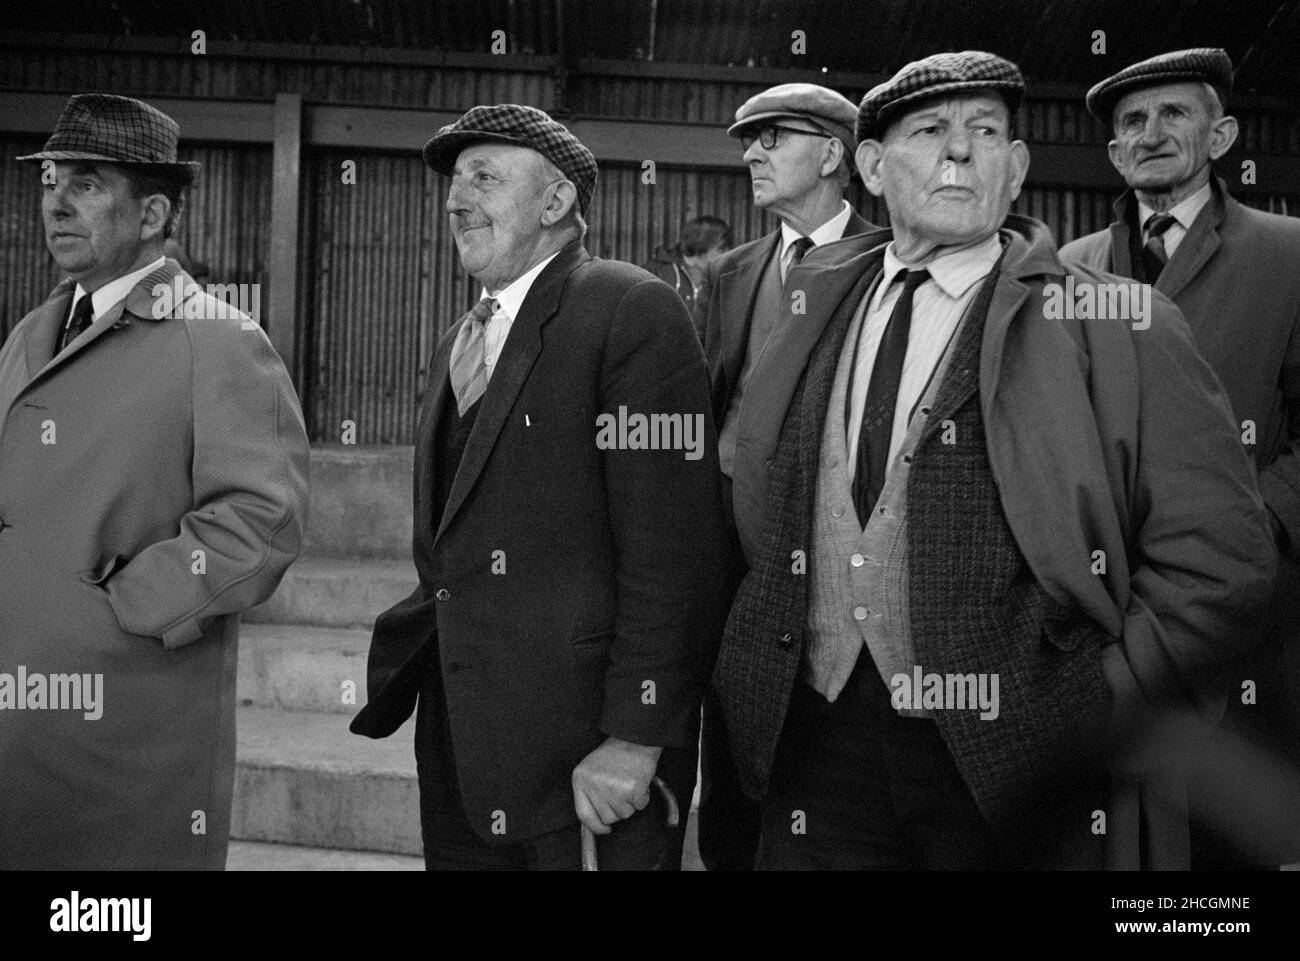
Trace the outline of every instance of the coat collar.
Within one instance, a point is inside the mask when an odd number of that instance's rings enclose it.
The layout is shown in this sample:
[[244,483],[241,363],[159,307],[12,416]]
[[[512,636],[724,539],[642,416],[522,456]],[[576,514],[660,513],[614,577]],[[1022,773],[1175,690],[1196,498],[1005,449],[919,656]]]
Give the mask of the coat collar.
[[[1210,176],[1211,197],[1200,212],[1155,284],[1155,289],[1173,299],[1195,278],[1220,245],[1219,230],[1236,202],[1228,192],[1224,181],[1219,176]],[[1111,239],[1111,270],[1121,276],[1132,277],[1135,273],[1131,258],[1131,232],[1136,220],[1137,197],[1131,188],[1120,195],[1112,205],[1114,219],[1109,228]]]
[[[541,329],[558,313],[562,292],[572,272],[592,259],[579,239],[562,249],[536,278],[513,323],[481,402],[475,423],[470,433],[435,536],[436,542],[465,501],[484,468],[515,401],[542,349]],[[450,353],[455,331],[449,331],[435,353],[429,385],[429,439],[432,444],[448,391]]]
[[[29,384],[61,368],[88,349],[109,331],[123,328],[136,320],[154,323],[182,316],[182,301],[172,296],[178,285],[189,296],[198,289],[192,278],[182,270],[175,259],[167,259],[161,266],[147,275],[134,286],[124,299],[100,316],[77,343],[55,357],[55,340],[67,319],[67,314],[76,285],[72,278],[61,282],[32,320],[26,339],[26,349]],[[160,284],[167,289],[154,294]]]

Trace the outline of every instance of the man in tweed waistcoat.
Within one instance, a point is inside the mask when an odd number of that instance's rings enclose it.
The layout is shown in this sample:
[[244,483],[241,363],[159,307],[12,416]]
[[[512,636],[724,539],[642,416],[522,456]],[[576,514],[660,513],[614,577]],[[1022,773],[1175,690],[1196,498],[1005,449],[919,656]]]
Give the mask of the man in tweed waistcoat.
[[806,313],[780,356],[765,354],[755,375],[768,400],[741,413],[734,479],[737,526],[750,566],[732,610],[714,676],[745,793],[762,800],[761,868],[918,868],[1186,866],[1186,827],[1178,778],[1157,770],[1107,777],[1101,750],[1138,707],[1195,702],[1206,671],[1248,641],[1233,630],[1266,600],[1275,559],[1262,502],[1221,386],[1197,354],[1179,310],[1158,294],[1127,289],[1125,317],[1060,309],[1060,292],[1119,283],[1111,274],[1061,264],[1045,225],[1009,213],[1030,161],[1012,126],[1024,84],[1014,63],[969,50],[918,60],[866,95],[859,109],[857,165],[869,190],[887,200],[893,241],[852,237],[811,252],[787,282],[805,294]]

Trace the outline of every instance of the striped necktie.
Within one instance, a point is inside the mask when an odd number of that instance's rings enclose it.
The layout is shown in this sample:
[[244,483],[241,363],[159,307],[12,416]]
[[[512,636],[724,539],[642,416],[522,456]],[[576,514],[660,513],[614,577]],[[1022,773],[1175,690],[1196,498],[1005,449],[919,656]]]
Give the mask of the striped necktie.
[[485,297],[463,318],[452,350],[450,362],[450,382],[456,400],[459,415],[463,417],[485,392],[488,381],[488,369],[486,364],[485,341],[486,324],[496,310],[496,299]]
[[1143,263],[1148,283],[1155,283],[1167,262],[1168,258],[1163,238],[1164,233],[1177,223],[1176,218],[1167,213],[1155,213],[1147,221],[1143,231],[1144,241],[1142,252]]

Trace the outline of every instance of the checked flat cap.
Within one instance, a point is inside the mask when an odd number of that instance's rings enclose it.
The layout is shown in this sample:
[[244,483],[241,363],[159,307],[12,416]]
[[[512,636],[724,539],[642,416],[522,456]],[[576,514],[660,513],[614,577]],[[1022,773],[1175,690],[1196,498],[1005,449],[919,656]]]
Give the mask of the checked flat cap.
[[999,56],[981,51],[942,52],[907,64],[889,80],[873,88],[864,97],[858,110],[856,132],[858,140],[878,139],[898,116],[925,101],[946,95],[993,91],[1002,96],[1010,113],[1014,114],[1023,96],[1025,85],[1019,69],[1015,64]]
[[197,162],[177,162],[178,124],[172,118],[148,104],[132,98],[103,94],[79,94],[69,99],[56,123],[54,131],[41,152],[15,158],[20,161],[37,162],[48,160],[88,160],[151,168],[172,173],[189,183],[200,168]]
[[575,186],[580,213],[586,213],[597,180],[597,165],[593,154],[564,126],[538,108],[516,104],[475,106],[452,124],[442,127],[423,149],[423,157],[429,167],[445,175],[451,175],[457,157],[464,148],[474,143],[488,141],[504,142],[533,149],[552,162]]
[[748,128],[761,125],[765,121],[783,118],[802,118],[842,141],[849,157],[853,156],[857,146],[854,130],[857,111],[852,102],[835,91],[825,87],[809,83],[788,83],[772,87],[748,99],[735,113],[735,122],[727,130],[729,136],[738,137]]
[[1086,95],[1086,107],[1100,121],[1110,125],[1115,106],[1124,95],[1136,89],[1169,83],[1202,81],[1208,83],[1218,91],[1223,106],[1225,106],[1233,85],[1233,69],[1231,61],[1225,50],[1218,48],[1193,48],[1158,55],[1129,66],[1093,86]]

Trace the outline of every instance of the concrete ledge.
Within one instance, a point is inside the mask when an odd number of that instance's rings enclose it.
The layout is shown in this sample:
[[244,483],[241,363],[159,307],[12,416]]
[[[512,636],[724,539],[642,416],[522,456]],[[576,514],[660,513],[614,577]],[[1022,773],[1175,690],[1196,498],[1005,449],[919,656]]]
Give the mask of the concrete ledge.
[[[366,699],[366,663],[371,634],[367,629],[344,629],[313,626],[246,623],[241,626],[237,683],[237,694],[240,705],[350,715],[355,714]],[[350,704],[345,702],[345,682],[352,682],[355,695]]]
[[398,855],[316,848],[273,843],[231,841],[226,868],[229,871],[424,871],[423,858]]
[[320,626],[342,628],[371,628],[378,615],[411,593],[419,581],[410,560],[344,560],[309,557],[301,558],[290,567],[275,594],[265,603],[248,611],[244,617],[245,622]]
[[390,738],[375,741],[350,734],[346,716],[245,707],[238,708],[238,739],[231,839],[279,842],[321,848],[387,852],[415,856],[422,855],[414,748],[414,723],[408,723]]
[[311,500],[309,521],[304,543],[304,554],[320,557],[410,559],[412,530],[412,479],[414,448],[409,446],[364,447],[332,445],[313,447],[311,453]]

